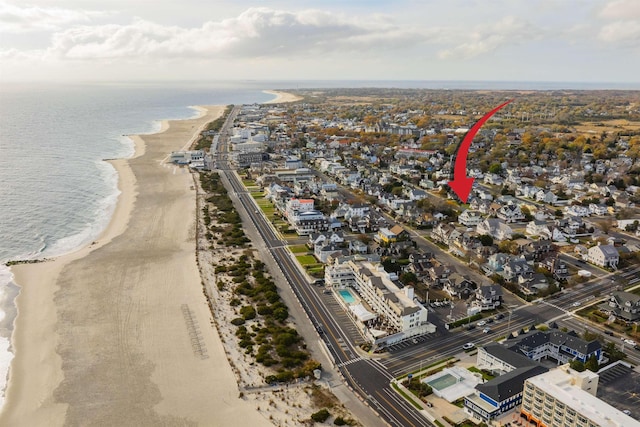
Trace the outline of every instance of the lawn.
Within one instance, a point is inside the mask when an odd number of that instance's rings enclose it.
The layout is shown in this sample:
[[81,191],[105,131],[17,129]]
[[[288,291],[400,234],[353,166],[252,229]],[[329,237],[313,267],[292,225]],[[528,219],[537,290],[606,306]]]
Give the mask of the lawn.
[[295,254],[300,254],[302,253],[307,254],[310,252],[306,245],[292,245],[294,246],[289,246],[290,251]]
[[317,264],[317,261],[315,257],[311,255],[299,255],[295,257],[297,258],[299,263],[303,266],[314,264]]

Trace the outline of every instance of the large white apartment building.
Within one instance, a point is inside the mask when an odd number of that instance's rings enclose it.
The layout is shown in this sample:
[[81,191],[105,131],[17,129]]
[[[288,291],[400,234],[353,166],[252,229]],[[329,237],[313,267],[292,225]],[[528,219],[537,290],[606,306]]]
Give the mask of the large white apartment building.
[[335,287],[348,286],[356,290],[359,295],[379,317],[381,324],[377,327],[387,329],[390,333],[407,332],[428,325],[427,316],[427,310],[420,304],[414,301],[413,287],[406,287],[401,289],[390,279],[389,275],[380,264],[367,261],[350,261],[346,263],[326,266],[325,277],[328,284]]
[[588,370],[581,372],[573,371],[567,364],[540,375],[527,379],[524,384],[521,411],[522,415],[539,426],[586,427],[640,427],[640,423],[631,417],[596,397],[599,376]]

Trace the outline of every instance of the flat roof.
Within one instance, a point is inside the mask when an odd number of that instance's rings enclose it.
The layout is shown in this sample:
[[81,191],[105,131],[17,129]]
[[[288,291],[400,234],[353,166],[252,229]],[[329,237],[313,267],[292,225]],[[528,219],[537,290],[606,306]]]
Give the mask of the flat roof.
[[634,419],[600,399],[579,387],[572,384],[573,378],[581,373],[571,370],[565,370],[565,368],[556,368],[546,373],[530,378],[526,380],[547,394],[554,397],[580,414],[602,427],[640,427],[640,423]]

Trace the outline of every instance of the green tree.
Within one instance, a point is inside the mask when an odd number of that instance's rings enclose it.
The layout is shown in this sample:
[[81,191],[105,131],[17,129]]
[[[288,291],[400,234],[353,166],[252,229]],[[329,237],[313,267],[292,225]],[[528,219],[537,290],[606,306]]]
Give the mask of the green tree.
[[599,368],[598,360],[597,359],[595,355],[591,355],[587,360],[584,365],[585,368],[593,372],[597,372]]
[[493,237],[489,235],[480,235],[479,234],[478,239],[484,247],[485,246],[489,246],[493,245],[494,241]]
[[497,174],[501,173],[502,169],[501,165],[499,163],[495,163],[490,166],[488,171],[493,174]]
[[586,368],[584,363],[578,359],[575,359],[570,362],[570,367],[574,370],[579,372],[583,372]]

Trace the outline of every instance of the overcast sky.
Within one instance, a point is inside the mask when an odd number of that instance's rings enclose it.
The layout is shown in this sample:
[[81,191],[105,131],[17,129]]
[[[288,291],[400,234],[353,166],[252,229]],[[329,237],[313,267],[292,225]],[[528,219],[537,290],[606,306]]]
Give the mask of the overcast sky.
[[271,1],[219,0],[0,0],[0,81],[31,80],[224,80],[232,79],[279,80],[474,80],[596,82],[640,82],[640,0],[293,0]]

